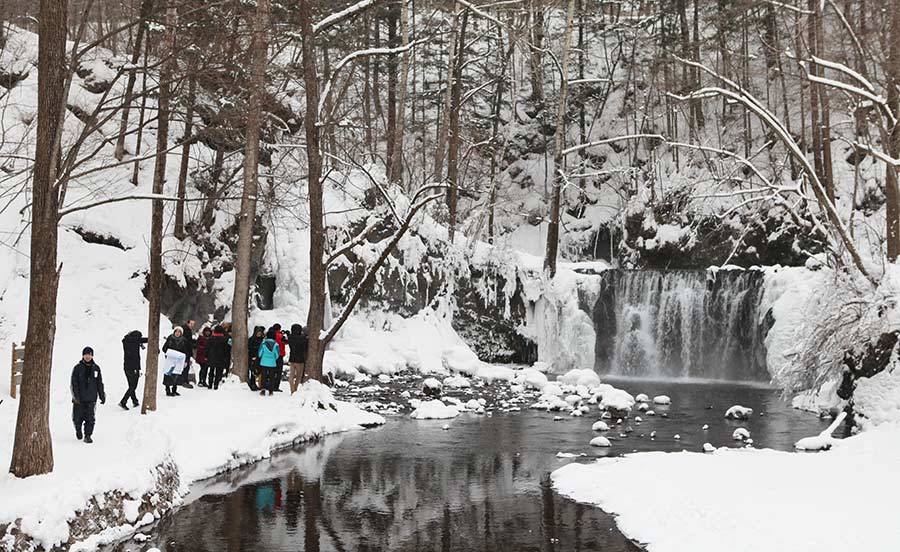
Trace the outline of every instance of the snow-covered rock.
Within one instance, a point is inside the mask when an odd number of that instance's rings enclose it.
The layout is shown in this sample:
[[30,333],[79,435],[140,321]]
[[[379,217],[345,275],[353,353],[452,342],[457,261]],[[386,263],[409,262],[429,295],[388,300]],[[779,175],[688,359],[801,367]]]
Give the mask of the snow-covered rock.
[[423,381],[422,388],[423,393],[427,396],[432,397],[439,397],[441,394],[443,389],[443,385],[440,381],[433,377],[429,377]]
[[592,426],[592,430],[595,431],[609,431],[609,426],[603,421],[602,420],[595,422]]
[[548,383],[548,379],[545,374],[533,368],[525,368],[515,372],[513,379],[514,383],[538,390],[542,390]]
[[599,375],[591,369],[573,369],[558,378],[558,381],[568,385],[577,386],[582,385],[589,388],[598,386],[601,382]]
[[729,419],[738,420],[747,420],[751,417],[753,413],[753,409],[739,405],[734,405],[728,409],[725,413],[725,418]]
[[671,398],[666,395],[658,395],[653,398],[653,403],[657,405],[671,405]]
[[555,383],[546,383],[540,390],[543,396],[562,396],[564,392],[561,386]]
[[733,439],[736,440],[746,441],[746,440],[750,439],[750,432],[746,428],[740,427],[735,429],[732,435]]
[[639,393],[635,398],[636,402],[646,403],[650,401],[649,396],[643,393]]
[[611,443],[609,439],[605,437],[601,436],[597,436],[590,441],[590,445],[596,447],[610,447]]
[[716,450],[716,448],[708,442],[703,444],[702,448],[705,453],[709,453],[717,451]]
[[623,390],[617,389],[613,389],[608,391],[604,392],[599,406],[601,409],[620,412],[629,412],[635,403],[634,399],[630,394]]
[[443,384],[445,387],[458,389],[471,387],[471,381],[467,378],[463,376],[459,375],[449,376],[443,380]]
[[433,399],[435,400],[425,401],[421,402],[411,414],[410,416],[415,419],[447,419],[457,417],[460,412],[458,407],[444,404],[441,400]]

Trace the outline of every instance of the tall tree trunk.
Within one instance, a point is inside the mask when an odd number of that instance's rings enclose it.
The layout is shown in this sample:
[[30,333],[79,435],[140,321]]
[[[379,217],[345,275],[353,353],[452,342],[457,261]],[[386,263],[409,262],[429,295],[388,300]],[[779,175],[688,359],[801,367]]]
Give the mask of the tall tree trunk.
[[561,202],[561,194],[564,183],[564,151],[566,138],[566,122],[568,69],[571,46],[571,34],[574,11],[574,0],[568,0],[561,74],[560,79],[559,102],[557,107],[555,140],[554,147],[554,164],[553,189],[547,239],[544,267],[551,277],[555,276],[557,264]]
[[[324,328],[326,305],[326,284],[327,268],[325,264],[325,245],[326,240],[324,220],[323,185],[321,180],[322,166],[319,131],[316,109],[306,109],[304,115],[304,123],[308,164],[308,188],[310,239],[310,281],[308,318],[307,322],[309,339],[306,367],[308,378],[321,380],[325,348],[321,335]],[[318,75],[316,67],[314,35],[310,5],[310,0],[299,0],[299,20],[301,28],[303,61],[303,74],[307,106],[317,106],[319,102]]]
[[[393,162],[395,153],[397,102],[398,60],[398,55],[391,55],[387,61],[388,73],[386,140],[386,174],[391,181],[394,173]],[[399,6],[391,5],[388,10],[387,22],[388,26],[388,48],[396,48],[399,42],[398,27],[400,17]],[[325,66],[325,75],[330,74]]]
[[[890,41],[887,71],[888,75],[888,104],[896,119],[900,121],[900,73],[900,0],[891,0],[891,15],[889,39]],[[896,167],[886,163],[886,225],[887,257],[890,262],[895,262],[900,255],[900,191],[898,191],[898,173]],[[900,122],[891,128],[888,151],[893,158],[900,158]]]
[[531,82],[531,100],[535,107],[539,108],[543,106],[545,99],[543,83],[544,79],[543,72],[544,24],[543,0],[531,0],[530,10],[531,20],[530,74]]
[[[154,199],[152,203],[149,286],[148,300],[149,304],[148,341],[144,395],[142,405],[142,414],[155,411],[157,406],[156,401],[160,336],[159,332],[161,315],[162,261],[163,205],[161,199]],[[174,61],[171,58],[161,66],[159,81],[157,139],[152,193],[159,195],[163,195],[167,160],[170,92]],[[171,4],[166,10],[166,45],[163,51],[163,56],[172,56],[175,49],[175,41],[177,21],[177,9]]]
[[117,160],[122,160],[125,153],[125,139],[127,132],[128,123],[131,104],[133,100],[133,95],[136,78],[137,66],[140,59],[142,44],[148,21],[150,15],[153,10],[153,0],[141,0],[139,15],[140,21],[136,33],[131,58],[131,64],[132,68],[129,72],[124,95],[122,113],[120,124],[119,134],[117,138],[115,149],[115,156]]
[[[830,118],[830,102],[827,88],[823,87],[819,94],[822,123],[820,137],[822,148],[822,154],[824,181],[827,196],[833,203],[835,199],[833,168],[831,145]],[[816,55],[820,57],[826,57],[823,33],[823,22],[824,14],[817,12],[815,17],[816,27]],[[824,2],[819,2],[819,8],[824,7]],[[820,68],[817,73],[822,77],[822,72]]]
[[443,172],[444,158],[448,133],[452,95],[454,65],[457,55],[455,51],[460,18],[460,10],[458,4],[451,22],[450,51],[448,57],[444,101],[442,112],[439,118],[441,122],[437,130],[435,153],[433,169],[434,178],[439,178]]
[[[698,63],[701,63],[700,50],[699,13],[698,0],[693,0],[693,30],[692,43],[693,49],[692,53],[693,60]],[[693,122],[696,130],[702,129],[705,125],[705,119],[701,99],[695,97],[690,104]],[[701,69],[694,67],[692,83],[695,89],[700,89],[702,85],[701,80]]]
[[39,21],[38,86],[37,136],[32,187],[29,301],[26,340],[26,351],[11,462],[9,472],[20,478],[52,472],[54,464],[52,442],[49,424],[49,398],[56,324],[56,305],[60,270],[57,266],[59,197],[56,183],[59,164],[63,114],[66,98],[66,62],[67,0],[41,0]]
[[[372,67],[370,56],[366,56],[362,59],[364,79],[364,91],[363,96],[362,111],[364,131],[364,138],[367,151],[373,161],[376,159],[376,155],[372,130],[373,119],[372,114],[371,99],[373,94],[371,81]],[[369,22],[369,15],[367,14],[364,21],[363,49],[369,49],[370,45],[370,40],[371,26]]]
[[[407,51],[402,54],[400,61],[400,80],[398,89],[395,131],[393,142],[394,146],[393,153],[390,163],[390,171],[389,180],[398,185],[402,184],[403,168],[403,150],[405,127],[405,117],[411,52]],[[404,48],[408,47],[410,39],[409,5],[407,0],[403,0],[401,11],[401,44]]]
[[453,81],[451,89],[451,104],[448,130],[449,134],[449,139],[447,165],[447,179],[449,186],[448,194],[449,222],[449,237],[451,244],[454,240],[457,222],[458,194],[459,151],[460,147],[460,114],[462,90],[462,73],[465,50],[465,36],[469,9],[463,10],[460,28],[455,49],[456,57],[453,67]]
[[[812,146],[815,172],[820,181],[825,182],[824,168],[822,154],[822,147],[821,126],[819,117],[820,103],[819,95],[820,91],[819,85],[814,82],[809,82],[809,99]],[[813,56],[818,56],[817,45],[816,19],[818,15],[819,0],[808,0],[807,29],[807,48],[810,59],[809,64],[809,73],[814,76],[818,76],[818,65],[812,61]]]
[[[265,74],[268,44],[269,0],[257,0],[255,16],[252,23],[251,49],[252,67],[249,85],[250,93],[246,124],[246,142],[243,165],[243,189],[238,228],[238,239],[235,263],[235,281],[232,306],[233,358],[236,372],[242,381],[246,381],[248,373],[248,314],[250,283],[250,269],[254,223],[256,216],[256,199],[258,187],[258,174],[259,152],[262,118],[262,104],[265,93]],[[314,106],[307,110],[315,112]],[[306,105],[318,106],[318,103]]]
[[185,239],[185,204],[187,176],[189,166],[191,145],[193,141],[193,121],[196,90],[196,80],[192,73],[188,78],[188,90],[183,141],[178,179],[177,196],[179,200],[176,204],[174,230],[175,237],[180,240]]

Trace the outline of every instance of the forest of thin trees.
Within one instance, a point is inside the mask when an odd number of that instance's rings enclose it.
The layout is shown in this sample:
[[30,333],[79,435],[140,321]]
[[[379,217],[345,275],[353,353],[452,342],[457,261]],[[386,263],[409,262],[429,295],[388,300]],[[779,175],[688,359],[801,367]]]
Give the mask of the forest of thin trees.
[[[149,347],[143,413],[155,411],[165,212],[173,210],[175,239],[203,241],[225,201],[238,201],[232,312],[236,359],[245,357],[252,284],[251,249],[261,204],[295,200],[282,208],[309,213],[309,374],[320,380],[325,350],[355,307],[364,300],[391,251],[425,211],[446,226],[451,245],[471,238],[490,242],[536,216],[547,227],[544,268],[551,277],[556,271],[566,221],[579,219],[609,191],[621,198],[620,209],[638,195],[663,202],[668,179],[690,170],[715,183],[725,212],[761,217],[774,203],[788,209],[799,224],[824,231],[833,263],[877,283],[882,259],[892,263],[900,254],[900,88],[900,0],[367,0],[270,2],[260,0],[4,0],[0,45],[12,31],[38,33],[38,111],[29,153],[31,269],[26,343],[42,343],[26,356],[11,472],[21,478],[53,470],[48,417],[57,292],[61,273],[57,255],[58,227],[67,214],[123,201],[141,202],[152,212],[147,281]],[[378,220],[354,234],[328,226],[323,197],[328,186],[349,170],[367,170],[377,195]],[[331,317],[326,275],[332,265],[376,231],[385,239],[382,253],[361,272],[347,301]],[[73,204],[66,191],[122,166],[132,167],[132,183],[152,183],[151,192]],[[100,58],[113,76],[96,83],[97,108],[84,113],[67,102],[74,76]],[[543,168],[543,181],[529,183],[543,210],[528,213],[510,168],[526,156]],[[213,154],[194,170],[191,155],[201,145]],[[177,182],[166,182],[167,163],[178,163]],[[11,88],[20,76],[3,70],[4,88]],[[876,176],[877,190],[867,188],[864,168]]]

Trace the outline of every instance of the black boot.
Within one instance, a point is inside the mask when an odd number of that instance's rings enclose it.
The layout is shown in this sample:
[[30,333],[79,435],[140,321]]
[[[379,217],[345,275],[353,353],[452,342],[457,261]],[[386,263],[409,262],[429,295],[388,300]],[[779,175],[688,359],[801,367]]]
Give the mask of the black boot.
[[82,440],[83,438],[83,434],[81,428],[76,428],[76,437],[78,440]]
[[118,404],[123,410],[128,411],[129,409],[123,400],[122,402],[118,403]]
[[84,442],[89,444],[94,442],[93,441],[90,435],[85,435],[84,440]]

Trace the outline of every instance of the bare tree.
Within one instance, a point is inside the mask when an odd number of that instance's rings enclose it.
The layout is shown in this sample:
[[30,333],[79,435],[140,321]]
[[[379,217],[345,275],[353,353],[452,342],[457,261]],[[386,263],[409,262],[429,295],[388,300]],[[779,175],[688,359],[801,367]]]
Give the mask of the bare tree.
[[[154,199],[152,203],[150,257],[150,267],[148,281],[148,343],[146,363],[144,395],[141,407],[142,414],[155,411],[157,406],[156,400],[160,338],[159,332],[161,315],[161,296],[163,271],[162,264],[163,205],[162,199]],[[173,70],[174,58],[170,58],[161,68],[158,104],[157,138],[152,193],[156,195],[163,195],[167,162],[170,91],[170,83]],[[174,5],[168,5],[166,12],[166,43],[164,51],[168,54],[174,52],[178,14]]]
[[564,42],[561,66],[559,97],[556,118],[556,127],[554,147],[554,163],[553,186],[544,267],[551,277],[556,274],[558,251],[561,195],[565,182],[564,166],[565,154],[567,95],[568,89],[568,69],[571,46],[571,34],[573,23],[575,0],[568,0]]
[[51,433],[49,426],[49,397],[56,324],[56,304],[61,266],[57,267],[59,193],[57,178],[59,166],[63,116],[67,91],[66,41],[68,0],[40,0],[39,26],[37,138],[32,189],[30,276],[26,350],[10,472],[18,478],[51,472],[54,464]]
[[257,200],[259,152],[262,118],[262,104],[265,91],[265,71],[267,58],[268,38],[269,0],[257,0],[255,14],[252,25],[251,51],[252,65],[250,83],[250,97],[247,115],[246,142],[243,167],[243,189],[240,213],[238,223],[238,241],[235,262],[235,283],[232,306],[233,344],[232,354],[240,379],[246,382],[248,366],[244,359],[248,358],[248,318],[251,252]]

